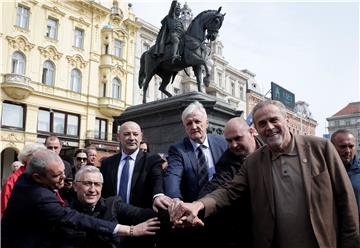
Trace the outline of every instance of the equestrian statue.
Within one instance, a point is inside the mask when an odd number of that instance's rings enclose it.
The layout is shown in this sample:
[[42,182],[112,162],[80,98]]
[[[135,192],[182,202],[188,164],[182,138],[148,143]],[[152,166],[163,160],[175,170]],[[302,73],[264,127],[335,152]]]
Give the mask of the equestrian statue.
[[[162,80],[159,90],[169,97],[173,95],[166,90],[167,85],[174,80],[178,72],[188,67],[192,67],[196,79],[199,93],[201,91],[201,86],[202,80],[206,87],[210,82],[209,78],[210,76],[211,67],[208,62],[209,54],[211,50],[208,40],[213,41],[216,39],[218,32],[222,25],[225,14],[220,14],[221,7],[217,10],[206,10],[197,15],[191,22],[186,31],[180,17],[181,10],[180,5],[176,0],[173,0],[168,15],[162,21],[162,26],[158,34],[155,45],[141,55],[138,86],[143,89],[143,103],[146,103],[146,93],[150,81],[156,73]],[[206,73],[204,78],[202,78],[202,68],[204,68]]]

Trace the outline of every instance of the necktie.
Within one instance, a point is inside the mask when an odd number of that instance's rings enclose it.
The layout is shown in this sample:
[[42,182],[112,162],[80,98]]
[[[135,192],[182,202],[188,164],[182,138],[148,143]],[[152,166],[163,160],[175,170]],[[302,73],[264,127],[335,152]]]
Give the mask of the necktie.
[[118,194],[122,199],[124,202],[128,203],[127,198],[127,190],[129,178],[129,159],[131,158],[130,156],[126,156],[125,159],[125,163],[123,167],[119,184],[119,194]]
[[198,184],[201,189],[208,181],[208,174],[209,176],[208,168],[208,164],[205,156],[203,151],[204,147],[205,146],[201,145],[197,148],[198,154]]
[[65,204],[64,201],[61,197],[58,191],[59,190],[54,190],[55,193],[59,201],[61,202],[62,206],[66,205]]

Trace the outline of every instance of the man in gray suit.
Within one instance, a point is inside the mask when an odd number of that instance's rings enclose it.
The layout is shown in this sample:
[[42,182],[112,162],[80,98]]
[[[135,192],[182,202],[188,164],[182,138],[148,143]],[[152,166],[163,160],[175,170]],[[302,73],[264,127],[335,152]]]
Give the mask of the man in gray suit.
[[307,248],[316,247],[360,247],[359,228],[359,221],[354,193],[345,169],[339,156],[330,141],[311,136],[294,135],[289,131],[286,110],[283,104],[277,101],[267,100],[256,105],[253,110],[253,116],[255,127],[262,139],[268,145],[259,149],[247,158],[243,166],[230,183],[223,186],[199,200],[192,203],[183,203],[179,201],[170,206],[170,216],[176,225],[204,225],[197,215],[200,210],[205,210],[205,217],[214,213],[219,209],[232,204],[246,193],[249,193],[252,213],[252,228],[254,247],[258,248],[277,247]]

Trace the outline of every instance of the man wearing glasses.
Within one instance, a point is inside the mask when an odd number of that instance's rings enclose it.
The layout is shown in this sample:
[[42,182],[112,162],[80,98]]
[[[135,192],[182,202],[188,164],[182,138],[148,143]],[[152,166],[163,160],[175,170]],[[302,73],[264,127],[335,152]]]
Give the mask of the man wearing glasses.
[[[101,192],[103,184],[103,177],[98,168],[87,165],[79,169],[76,174],[73,187],[76,193],[74,198],[69,201],[69,207],[82,213],[102,219],[126,225],[130,225],[132,232],[128,236],[150,235],[155,234],[156,227],[154,223],[158,223],[154,217],[156,213],[151,209],[145,209],[132,206],[123,202],[120,197],[114,196],[105,199],[101,197]],[[124,239],[117,238],[109,239],[108,237],[95,232],[79,230],[72,228],[62,228],[58,231],[60,239],[61,247],[126,247],[128,246]]]

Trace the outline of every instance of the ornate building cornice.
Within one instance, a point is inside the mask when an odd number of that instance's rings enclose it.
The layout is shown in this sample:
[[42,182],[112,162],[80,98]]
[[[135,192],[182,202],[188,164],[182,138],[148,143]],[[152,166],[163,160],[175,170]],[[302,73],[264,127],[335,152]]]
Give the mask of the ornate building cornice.
[[78,68],[82,69],[82,68],[86,67],[86,66],[88,63],[88,61],[85,61],[81,55],[76,54],[72,56],[66,56],[66,58],[71,65]]
[[14,48],[14,49],[18,49],[24,52],[30,51],[33,47],[34,49],[35,44],[30,43],[25,36],[19,35],[15,37],[7,36],[6,37],[7,41],[8,40],[10,46]]
[[87,27],[91,26],[90,25],[90,23],[85,21],[82,17],[78,18],[73,16],[70,16],[69,19],[73,21],[77,22]]
[[53,7],[43,4],[42,7],[43,8],[52,12],[59,15],[64,16],[67,14],[63,12],[59,10],[60,9],[55,6]]
[[40,52],[40,53],[43,57],[48,58],[52,60],[59,60],[62,56],[63,54],[57,51],[56,47],[50,45],[46,47],[41,47],[39,46],[38,48]]

